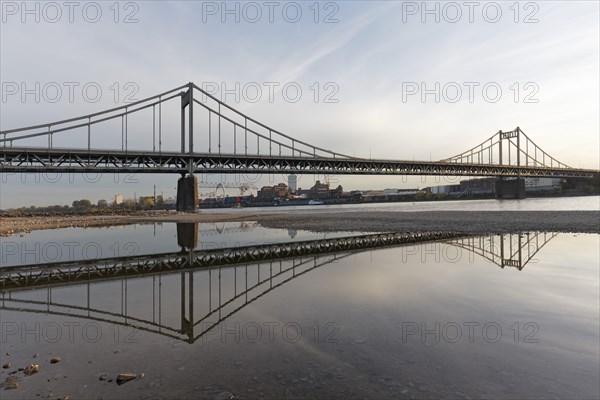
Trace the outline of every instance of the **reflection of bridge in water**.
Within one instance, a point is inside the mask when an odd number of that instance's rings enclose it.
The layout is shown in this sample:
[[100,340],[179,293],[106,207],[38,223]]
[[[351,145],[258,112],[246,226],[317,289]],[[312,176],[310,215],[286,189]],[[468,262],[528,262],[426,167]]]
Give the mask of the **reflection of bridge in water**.
[[[511,266],[521,270],[545,244],[557,234],[533,233],[476,237],[444,232],[374,234],[326,239],[200,250],[195,250],[197,224],[178,224],[178,242],[184,249],[178,252],[78,261],[8,267],[0,268],[1,309],[79,318],[131,327],[193,343],[231,316],[253,302],[296,278],[316,269],[364,251],[437,242],[467,250],[479,255],[501,267]],[[114,310],[94,305],[107,299],[105,291],[96,288],[106,282],[120,283],[120,309]],[[136,302],[131,300],[127,287],[142,281],[145,293],[150,293],[147,285],[151,284],[152,304],[143,303],[144,311],[134,310]],[[57,291],[67,286],[83,289],[85,298],[70,303],[52,300]],[[164,303],[178,299],[178,318]],[[198,293],[198,283],[203,283],[206,287]],[[204,297],[199,308],[198,297]]]
[[550,240],[559,234],[555,232],[550,233],[544,232],[528,232],[521,234],[509,234],[455,238],[447,241],[447,243],[467,250],[481,256],[502,268],[506,266],[514,267],[521,271],[529,261],[530,262],[538,251]]
[[[195,248],[198,244],[198,237],[205,237],[239,233],[246,233],[254,230],[259,224],[255,221],[241,221],[243,222],[216,223],[212,224],[214,227],[210,229],[199,229],[198,224],[188,223],[177,223],[177,236],[179,246],[183,248]],[[211,224],[202,223],[203,226]]]
[[248,232],[253,230],[257,227],[258,223],[254,221],[244,221],[236,223],[214,223],[214,229],[206,229],[198,230],[198,236],[208,236],[225,234],[238,233]]

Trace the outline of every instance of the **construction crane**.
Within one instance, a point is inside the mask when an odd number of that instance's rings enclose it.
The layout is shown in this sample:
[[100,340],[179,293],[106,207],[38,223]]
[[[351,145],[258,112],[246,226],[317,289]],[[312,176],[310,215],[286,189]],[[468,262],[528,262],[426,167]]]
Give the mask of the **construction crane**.
[[239,189],[241,196],[245,195],[248,191],[252,190],[257,189],[253,184],[249,183],[240,183],[204,182],[199,182],[198,185],[199,188],[210,188],[214,189],[214,194],[216,198],[220,195],[225,198],[225,189]]

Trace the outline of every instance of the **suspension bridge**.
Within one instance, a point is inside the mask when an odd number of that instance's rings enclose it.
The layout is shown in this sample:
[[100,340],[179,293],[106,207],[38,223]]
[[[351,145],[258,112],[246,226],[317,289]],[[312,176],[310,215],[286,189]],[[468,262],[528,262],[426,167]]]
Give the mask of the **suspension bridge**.
[[300,139],[283,133],[239,111],[211,95],[191,82],[157,95],[126,105],[78,117],[42,124],[0,131],[0,173],[29,172],[156,173],[176,173],[182,176],[178,184],[178,209],[191,210],[197,207],[197,173],[268,173],[382,175],[493,176],[502,178],[547,177],[569,177],[592,178],[599,170],[573,168],[559,161],[536,144],[518,127],[508,131],[499,131],[475,147],[451,157],[436,161],[368,159],[350,156],[310,144]]
[[[201,250],[194,250],[196,237],[193,232],[198,224],[181,224],[178,228],[178,244],[183,247],[180,252],[6,267],[0,269],[0,310],[37,313],[78,318],[131,327],[193,343],[245,307],[295,279],[317,269],[362,252],[388,248],[409,247],[406,254],[418,257],[418,246],[436,243],[467,250],[502,268],[511,267],[521,271],[557,233],[536,233],[472,236],[440,232],[418,233],[385,233],[303,241]],[[475,262],[472,256],[467,257],[459,251],[456,255],[448,255],[447,262]],[[69,301],[64,299],[61,289],[68,287],[70,293],[77,293],[77,300]],[[431,249],[424,248],[420,255],[431,254]],[[106,302],[108,292],[111,300]],[[440,247],[437,252],[445,252]]]

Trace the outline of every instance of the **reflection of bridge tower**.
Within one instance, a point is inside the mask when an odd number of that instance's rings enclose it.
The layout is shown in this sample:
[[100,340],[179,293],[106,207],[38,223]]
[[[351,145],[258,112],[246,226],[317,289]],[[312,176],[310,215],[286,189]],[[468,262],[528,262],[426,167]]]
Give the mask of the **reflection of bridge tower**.
[[486,236],[457,238],[447,241],[449,244],[466,249],[487,259],[502,268],[506,266],[514,267],[521,271],[529,261],[530,262],[538,251],[549,241],[557,235],[557,233],[537,232],[533,233],[492,235]]
[[178,244],[183,250],[187,249],[192,250],[197,247],[198,239],[198,223],[177,223],[177,238]]
[[257,224],[256,222],[244,221],[236,223],[223,223],[219,224],[215,223],[213,229],[205,229],[199,230],[199,223],[177,223],[177,235],[178,245],[185,250],[195,249],[198,245],[199,238],[209,236],[245,232],[249,232],[256,228]]

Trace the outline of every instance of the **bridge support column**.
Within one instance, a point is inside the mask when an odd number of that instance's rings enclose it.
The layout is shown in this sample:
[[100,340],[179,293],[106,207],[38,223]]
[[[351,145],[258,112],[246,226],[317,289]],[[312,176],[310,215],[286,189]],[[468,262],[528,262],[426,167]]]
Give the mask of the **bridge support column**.
[[495,188],[496,199],[522,199],[526,198],[525,184],[525,180],[523,178],[511,179],[505,179],[500,177],[496,183]]
[[177,211],[194,212],[198,209],[198,200],[197,177],[193,175],[188,175],[188,176],[180,178],[177,185],[177,192],[176,209]]

